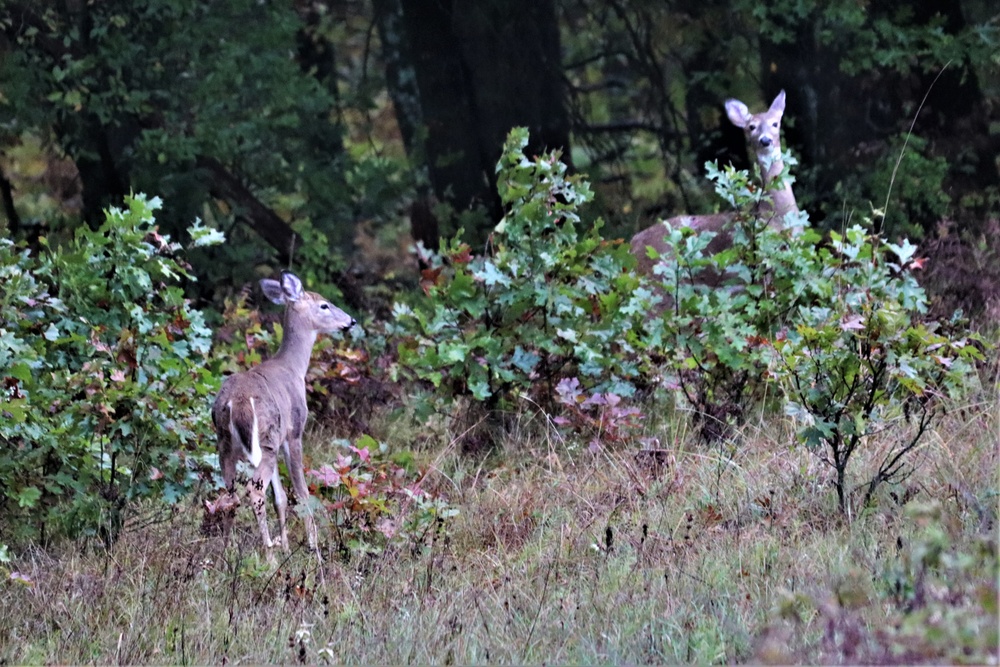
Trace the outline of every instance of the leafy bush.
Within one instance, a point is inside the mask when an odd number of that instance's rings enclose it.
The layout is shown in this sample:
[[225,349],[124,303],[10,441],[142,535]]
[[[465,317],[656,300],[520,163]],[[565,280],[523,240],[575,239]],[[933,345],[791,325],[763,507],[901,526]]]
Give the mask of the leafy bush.
[[600,221],[584,234],[579,234],[580,207],[593,198],[588,184],[578,176],[570,176],[556,153],[530,159],[523,154],[528,138],[525,129],[511,130],[498,166],[498,188],[507,215],[495,230],[486,256],[474,257],[469,247],[456,239],[443,242],[440,253],[426,257],[432,267],[424,271],[423,287],[426,295],[412,306],[396,303],[394,334],[400,337],[398,375],[430,382],[438,399],[467,396],[489,408],[508,406],[523,394],[549,408],[554,405],[556,385],[564,377],[577,376],[586,387],[630,396],[639,371],[632,327],[642,303],[633,295],[639,281],[629,269],[634,263],[625,244],[603,240],[598,233]]
[[922,323],[920,315],[926,311],[926,296],[911,273],[922,262],[914,256],[916,248],[904,240],[901,245],[887,244],[855,225],[843,235],[831,232],[832,250],[817,251],[823,272],[808,278],[819,305],[801,305],[789,316],[789,328],[770,342],[774,363],[771,368],[785,391],[788,412],[800,420],[799,436],[810,447],[827,449],[821,458],[835,469],[839,509],[848,512],[846,470],[851,457],[868,437],[883,431],[901,409],[907,422],[916,421],[912,433],[901,433],[900,443],[885,454],[867,484],[861,507],[866,506],[881,482],[900,480],[907,472],[905,456],[914,450],[942,405],[938,399],[961,392],[971,375],[973,359],[982,358],[972,336],[948,337],[937,323]]
[[[664,226],[664,236],[672,251],[661,256],[649,249],[658,262],[652,278],[645,276],[651,294],[668,295],[672,306],[644,322],[642,342],[647,351],[662,360],[675,385],[692,409],[704,439],[713,440],[725,434],[730,427],[741,421],[748,406],[760,400],[767,388],[769,359],[766,343],[784,326],[784,319],[802,300],[811,298],[810,277],[823,271],[810,250],[819,237],[809,227],[804,212],[783,221],[786,229],[772,229],[765,217],[755,214],[755,208],[768,192],[752,185],[748,172],[706,164],[709,179],[715,183],[716,192],[736,211],[727,229],[733,240],[731,246],[714,255],[707,250],[716,233]],[[795,162],[788,154],[784,158],[786,169]],[[787,231],[793,227],[801,230],[796,236]],[[780,186],[780,179],[775,179],[773,187]]]
[[637,407],[622,402],[622,398],[616,394],[595,392],[587,396],[581,391],[579,379],[574,378],[565,378],[558,383],[556,390],[558,403],[563,409],[563,414],[553,418],[555,424],[566,429],[589,437],[588,448],[591,452],[599,451],[604,444],[619,444],[631,442],[638,432],[644,416]]
[[[686,399],[706,418],[703,430],[718,436],[713,424],[726,424],[739,419],[748,404],[776,384],[784,391],[788,413],[798,418],[800,438],[834,469],[840,510],[849,512],[847,465],[862,443],[898,415],[916,419],[913,431],[885,456],[865,485],[864,506],[882,482],[896,480],[906,473],[906,455],[913,451],[940,407],[939,397],[958,393],[970,377],[971,360],[980,357],[974,336],[948,335],[939,324],[922,322],[927,299],[911,273],[922,264],[910,243],[888,244],[855,225],[843,236],[832,232],[829,247],[818,244],[819,236],[808,228],[797,234],[772,229],[750,212],[762,193],[749,187],[746,172],[709,170],[718,192],[739,210],[732,225],[733,246],[711,257],[705,251],[713,233],[667,229],[667,238],[674,250],[657,267],[659,286],[673,297],[673,308],[646,323],[643,340],[650,351],[660,348]],[[704,284],[707,271],[723,277],[724,287]],[[786,227],[807,224],[804,214],[785,221]]]
[[[212,338],[201,313],[185,300],[179,282],[191,278],[180,256],[181,246],[156,232],[152,215],[161,202],[138,195],[126,199],[126,208],[108,210],[104,224],[94,232],[82,226],[67,247],[52,248],[38,257],[16,250],[10,241],[0,240],[0,271],[5,287],[0,297],[0,411],[0,439],[7,454],[0,461],[0,524],[6,537],[14,542],[98,534],[110,542],[121,528],[127,501],[154,497],[173,504],[198,481],[209,460],[199,445],[208,433],[208,396],[217,389],[216,377],[207,364]],[[218,233],[197,225],[191,230],[197,245],[217,241]]]

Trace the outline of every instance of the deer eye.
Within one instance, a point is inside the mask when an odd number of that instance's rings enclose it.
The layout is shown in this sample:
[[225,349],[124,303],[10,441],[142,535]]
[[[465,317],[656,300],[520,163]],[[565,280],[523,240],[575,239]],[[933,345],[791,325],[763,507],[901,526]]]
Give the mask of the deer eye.
[[751,131],[755,131],[757,128],[757,126],[758,125],[750,123],[752,124],[749,124],[749,128]]
[[774,128],[778,128],[778,122],[771,123]]
[[323,310],[329,310],[329,305],[325,303],[324,303],[320,305],[320,309]]

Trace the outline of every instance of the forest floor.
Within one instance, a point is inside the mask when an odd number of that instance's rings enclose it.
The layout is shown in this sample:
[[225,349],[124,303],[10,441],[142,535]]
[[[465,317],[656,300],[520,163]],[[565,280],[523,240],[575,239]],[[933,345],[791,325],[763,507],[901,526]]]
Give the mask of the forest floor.
[[[328,551],[322,566],[302,546],[302,521],[290,520],[293,551],[272,569],[257,552],[258,538],[249,510],[241,509],[231,543],[200,532],[201,506],[192,500],[169,513],[147,511],[148,521],[132,521],[112,548],[78,544],[31,552],[9,564],[10,576],[0,584],[0,664],[168,663],[172,664],[317,663],[395,664],[578,663],[998,663],[997,513],[1000,460],[1000,394],[995,386],[980,403],[952,407],[911,458],[916,470],[903,484],[883,486],[873,506],[850,518],[838,512],[832,470],[795,440],[785,418],[771,417],[716,445],[705,445],[662,424],[650,426],[663,447],[658,456],[638,456],[634,450],[575,451],[541,432],[529,414],[505,434],[501,453],[479,461],[448,448],[421,453],[458,514],[421,539],[397,541],[370,553],[354,549],[346,560]],[[858,453],[850,468],[859,482],[895,442],[892,428]],[[306,447],[317,455],[325,440],[317,430]],[[409,436],[401,431],[387,440],[401,447]]]

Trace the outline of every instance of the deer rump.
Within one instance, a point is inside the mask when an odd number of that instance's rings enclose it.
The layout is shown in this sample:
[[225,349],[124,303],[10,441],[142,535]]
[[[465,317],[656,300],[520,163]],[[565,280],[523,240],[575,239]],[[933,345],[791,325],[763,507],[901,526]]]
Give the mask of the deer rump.
[[[277,452],[287,448],[287,440],[296,434],[286,432],[292,425],[304,423],[304,410],[292,396],[287,395],[280,384],[270,385],[265,377],[260,374],[257,367],[246,372],[226,378],[221,388],[212,414],[214,426],[221,446],[234,453],[241,452],[254,468],[259,467],[265,448]],[[290,406],[288,419],[283,418],[282,404]]]

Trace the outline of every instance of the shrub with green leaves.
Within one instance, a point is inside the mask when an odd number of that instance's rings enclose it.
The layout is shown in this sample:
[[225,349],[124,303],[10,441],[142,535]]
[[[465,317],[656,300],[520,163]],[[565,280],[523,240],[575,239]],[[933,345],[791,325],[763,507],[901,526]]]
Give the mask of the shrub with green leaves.
[[982,358],[974,335],[949,335],[939,323],[921,321],[926,309],[926,296],[911,272],[923,261],[915,257],[916,247],[904,240],[900,245],[885,243],[856,225],[842,235],[831,232],[831,248],[813,249],[823,272],[807,277],[816,302],[800,305],[788,316],[788,329],[771,340],[772,372],[783,388],[787,401],[786,411],[799,420],[799,437],[835,470],[839,508],[845,513],[849,511],[847,467],[853,455],[869,438],[890,428],[898,430],[897,444],[882,455],[874,473],[864,481],[861,507],[867,506],[880,483],[898,481],[907,475],[907,455],[913,451],[942,406],[941,398],[958,396],[973,376],[973,361]]
[[[687,400],[711,423],[732,423],[769,389],[780,388],[786,400],[787,412],[797,418],[799,437],[835,470],[839,508],[846,513],[850,510],[848,463],[869,438],[894,424],[900,431],[899,444],[885,453],[872,474],[863,476],[861,506],[868,504],[880,483],[900,480],[907,472],[907,455],[914,450],[943,403],[938,399],[959,393],[972,375],[972,361],[980,356],[975,336],[950,333],[940,324],[924,322],[927,298],[911,272],[922,264],[910,243],[891,244],[855,225],[843,235],[832,233],[829,245],[819,244],[820,236],[807,227],[794,235],[786,227],[808,224],[803,214],[785,221],[786,230],[773,230],[750,212],[761,193],[748,187],[748,174],[730,169],[709,169],[718,193],[738,208],[732,227],[733,246],[712,256],[705,254],[712,233],[680,229],[666,230],[673,252],[661,258],[656,285],[673,297],[672,307],[661,317],[647,321],[642,339],[648,351],[659,350]],[[704,271],[723,276],[723,287],[705,285]]]
[[[38,256],[17,249],[10,241],[0,240],[0,276],[5,287],[0,295],[0,413],[0,441],[6,454],[0,458],[0,529],[10,543],[84,535],[99,535],[111,541],[123,525],[128,501],[153,497],[173,504],[198,481],[209,464],[201,444],[209,432],[208,400],[219,384],[207,361],[212,339],[202,315],[185,300],[180,282],[191,278],[181,258],[182,246],[159,234],[152,222],[160,201],[139,195],[127,198],[125,209],[111,209],[99,230],[80,228],[66,247],[48,248]],[[191,229],[194,245],[219,242],[221,234],[198,224]]]
[[[795,305],[811,298],[810,277],[823,271],[811,249],[820,237],[810,229],[804,213],[789,214],[781,229],[770,228],[768,219],[753,212],[768,191],[752,185],[749,173],[728,167],[720,169],[710,163],[705,166],[718,194],[736,211],[727,229],[733,243],[713,256],[707,249],[716,233],[664,226],[664,236],[672,251],[657,257],[653,278],[647,277],[650,293],[669,296],[670,307],[644,322],[642,342],[647,352],[663,360],[663,366],[692,411],[704,439],[715,440],[741,421],[747,409],[766,395],[769,358],[764,343],[778,333]],[[777,188],[795,159],[786,154],[783,158],[786,171],[772,185]]]
[[633,394],[632,381],[640,374],[632,327],[642,303],[633,295],[638,285],[627,245],[606,241],[599,236],[600,221],[581,235],[580,207],[593,198],[588,184],[578,176],[570,176],[556,153],[528,159],[523,152],[528,140],[526,129],[513,129],[509,135],[497,168],[499,192],[507,214],[494,232],[486,255],[477,257],[458,238],[442,243],[441,252],[427,258],[432,267],[424,271],[424,297],[411,305],[396,303],[392,331],[399,339],[398,375],[430,382],[440,399],[466,395],[490,408],[508,406],[524,394],[548,408],[554,405],[555,389],[561,378],[575,376],[587,387],[625,395]]

